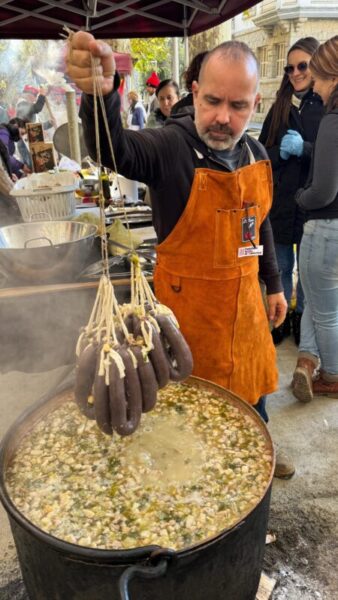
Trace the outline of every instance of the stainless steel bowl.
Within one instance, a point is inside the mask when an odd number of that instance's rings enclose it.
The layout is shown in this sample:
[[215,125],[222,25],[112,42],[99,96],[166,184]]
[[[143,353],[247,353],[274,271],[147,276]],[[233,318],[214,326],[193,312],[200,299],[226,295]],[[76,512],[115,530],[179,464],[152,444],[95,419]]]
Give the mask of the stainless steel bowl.
[[97,229],[97,225],[72,221],[49,221],[45,222],[21,223],[0,228],[0,268],[11,282],[20,283],[43,283],[68,282],[76,279],[87,264],[92,250]]

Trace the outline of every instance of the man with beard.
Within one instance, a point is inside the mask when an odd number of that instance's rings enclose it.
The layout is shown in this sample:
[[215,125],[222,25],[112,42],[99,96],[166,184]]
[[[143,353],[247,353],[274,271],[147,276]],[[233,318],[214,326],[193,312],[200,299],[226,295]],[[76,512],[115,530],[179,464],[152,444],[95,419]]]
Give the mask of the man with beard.
[[[257,60],[249,47],[239,42],[226,42],[207,54],[202,64],[198,82],[193,82],[195,116],[182,114],[168,119],[164,128],[138,131],[123,130],[120,118],[119,81],[109,46],[94,39],[90,34],[79,32],[72,37],[67,58],[68,74],[84,92],[80,114],[89,151],[94,159],[98,155],[95,146],[93,87],[91,61],[93,56],[103,95],[118,171],[127,178],[141,181],[149,186],[152,202],[154,225],[158,238],[156,271],[154,277],[157,298],[173,310],[193,354],[195,375],[217,383],[237,394],[256,407],[265,420],[264,396],[277,389],[277,372],[275,351],[261,294],[258,275],[265,283],[267,290],[268,319],[276,327],[285,319],[286,305],[277,266],[271,228],[268,216],[272,197],[272,182],[270,165],[265,150],[260,143],[245,134],[245,130],[259,100]],[[100,123],[101,155],[106,166],[114,168],[102,117]],[[282,458],[275,474],[284,477],[291,477],[295,468]]]

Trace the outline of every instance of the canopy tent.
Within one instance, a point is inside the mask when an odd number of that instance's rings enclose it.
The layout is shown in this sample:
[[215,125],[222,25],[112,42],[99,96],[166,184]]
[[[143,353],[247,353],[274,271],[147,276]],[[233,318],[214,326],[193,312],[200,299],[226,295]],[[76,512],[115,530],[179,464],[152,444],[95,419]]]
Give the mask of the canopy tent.
[[132,71],[133,68],[132,59],[131,55],[127,53],[120,53],[114,52],[114,56],[116,65],[116,67],[119,73],[124,75],[126,74],[130,75]]
[[119,1],[105,0],[0,0],[0,39],[58,39],[64,25],[74,30],[84,29],[93,33],[97,38],[108,39],[143,37],[185,37],[204,31],[225,21],[256,4],[258,0],[176,0],[172,2],[161,0],[123,0]]

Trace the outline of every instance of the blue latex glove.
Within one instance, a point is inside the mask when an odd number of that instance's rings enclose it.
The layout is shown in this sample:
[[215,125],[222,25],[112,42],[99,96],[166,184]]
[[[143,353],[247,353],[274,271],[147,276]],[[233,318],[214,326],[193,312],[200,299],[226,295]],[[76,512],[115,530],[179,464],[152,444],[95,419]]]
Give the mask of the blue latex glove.
[[280,155],[282,159],[287,160],[291,154],[299,157],[302,155],[304,147],[304,141],[301,135],[297,131],[293,130],[288,130],[286,135],[284,135],[281,141],[280,150]]

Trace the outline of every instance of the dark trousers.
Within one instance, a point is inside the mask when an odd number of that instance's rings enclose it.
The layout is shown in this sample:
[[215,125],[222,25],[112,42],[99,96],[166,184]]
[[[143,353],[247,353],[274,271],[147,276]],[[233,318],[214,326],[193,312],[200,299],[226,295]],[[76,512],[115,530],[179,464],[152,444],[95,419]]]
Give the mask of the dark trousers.
[[261,396],[258,402],[254,407],[259,414],[266,423],[268,423],[269,419],[268,415],[266,411],[266,403],[267,397],[265,396]]

